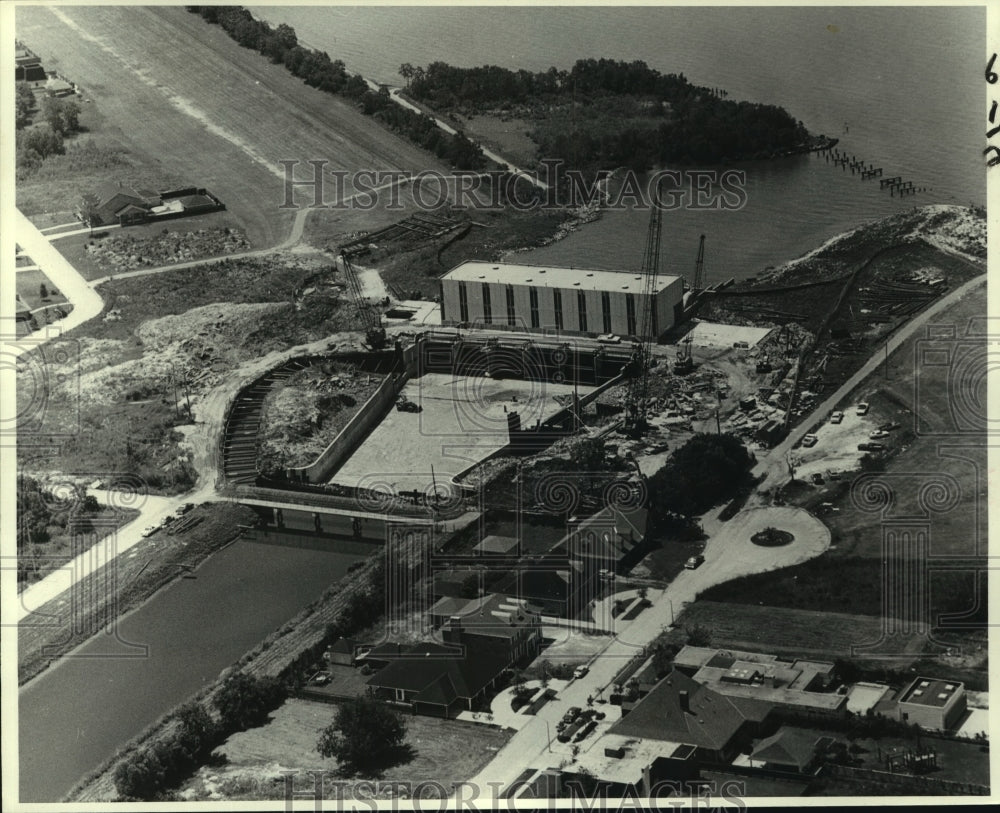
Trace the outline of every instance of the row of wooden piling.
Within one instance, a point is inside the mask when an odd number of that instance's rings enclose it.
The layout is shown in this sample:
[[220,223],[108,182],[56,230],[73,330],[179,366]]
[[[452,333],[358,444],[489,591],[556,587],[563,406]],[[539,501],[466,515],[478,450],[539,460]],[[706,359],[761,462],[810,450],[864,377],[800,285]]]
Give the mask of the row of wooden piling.
[[880,189],[888,188],[892,197],[898,193],[901,196],[915,194],[919,192],[927,191],[926,187],[915,187],[913,181],[903,181],[902,176],[883,177],[884,173],[883,168],[865,162],[836,148],[831,148],[823,152],[826,161],[842,167],[845,172],[850,169],[852,175],[858,174],[862,180],[866,180],[879,177]]

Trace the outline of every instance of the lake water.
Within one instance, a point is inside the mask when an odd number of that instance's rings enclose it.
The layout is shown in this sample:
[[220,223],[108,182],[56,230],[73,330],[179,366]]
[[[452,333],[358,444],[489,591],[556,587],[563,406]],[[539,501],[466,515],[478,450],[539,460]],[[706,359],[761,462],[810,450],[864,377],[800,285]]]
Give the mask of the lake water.
[[[732,98],[782,105],[812,131],[840,138],[840,148],[930,191],[901,199],[818,158],[806,156],[748,165],[747,206],[739,212],[677,211],[664,216],[662,271],[688,274],[693,271],[700,233],[707,234],[705,271],[708,282],[748,276],[802,254],[850,227],[923,203],[985,204],[985,171],[982,153],[986,131],[985,10],[981,8],[542,8],[264,7],[254,10],[273,23],[289,22],[305,42],[345,61],[349,69],[381,82],[400,85],[399,64],[427,65],[436,59],[463,66],[490,64],[534,70],[571,67],[577,58],[641,59],[662,72],[684,73],[692,83],[726,89]],[[519,255],[523,261],[605,268],[636,268],[640,263],[648,213],[640,211],[611,212],[557,244]]]
[[19,701],[20,725],[20,801],[25,802],[56,802],[84,776],[159,717],[201,689],[250,648],[297,613],[375,548],[370,544],[337,540],[334,552],[315,550],[272,535],[271,545],[240,540],[208,559],[196,572],[196,578],[175,581],[118,624],[118,639],[148,647],[145,657],[132,657],[140,651],[119,642],[112,636],[99,635],[21,689]]

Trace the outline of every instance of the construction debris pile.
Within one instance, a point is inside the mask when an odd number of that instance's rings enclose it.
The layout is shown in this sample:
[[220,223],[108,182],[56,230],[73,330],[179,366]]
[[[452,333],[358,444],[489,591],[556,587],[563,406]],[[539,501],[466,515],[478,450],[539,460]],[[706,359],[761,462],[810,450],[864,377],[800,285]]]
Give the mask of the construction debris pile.
[[325,361],[312,364],[275,384],[265,398],[260,431],[260,471],[279,470],[309,464],[332,442],[347,423],[373,394],[383,379],[382,375],[363,372],[352,365],[333,361]]
[[102,269],[112,274],[122,273],[144,267],[154,267],[244,251],[251,247],[242,229],[225,227],[184,232],[165,231],[153,237],[137,237],[130,235],[115,236],[97,240],[90,240],[85,247],[90,258]]

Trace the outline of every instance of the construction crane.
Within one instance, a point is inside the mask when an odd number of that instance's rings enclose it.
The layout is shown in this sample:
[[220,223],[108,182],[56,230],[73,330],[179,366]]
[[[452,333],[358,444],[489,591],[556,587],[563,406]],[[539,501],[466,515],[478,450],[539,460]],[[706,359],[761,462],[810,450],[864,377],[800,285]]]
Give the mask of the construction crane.
[[387,343],[387,334],[378,311],[364,295],[360,280],[355,269],[350,261],[348,251],[341,251],[340,257],[349,285],[354,300],[363,321],[367,346],[374,351],[384,349]]
[[699,291],[703,289],[704,285],[704,253],[706,236],[702,234],[700,239],[693,280],[691,287],[691,291]]
[[648,406],[649,372],[652,359],[652,345],[658,330],[655,309],[656,282],[659,269],[662,220],[662,210],[659,204],[659,184],[656,190],[656,199],[652,202],[650,218],[642,265],[642,310],[639,325],[639,336],[630,365],[633,374],[627,389],[625,405],[624,431],[627,436],[637,437],[648,429],[647,410]]

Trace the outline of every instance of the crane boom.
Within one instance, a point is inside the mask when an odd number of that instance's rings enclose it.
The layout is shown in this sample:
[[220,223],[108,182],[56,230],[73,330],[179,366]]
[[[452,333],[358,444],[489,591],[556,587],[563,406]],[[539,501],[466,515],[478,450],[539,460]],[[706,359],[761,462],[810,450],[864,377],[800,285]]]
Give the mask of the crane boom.
[[348,252],[341,250],[340,257],[352,296],[363,322],[368,346],[373,350],[381,350],[386,346],[387,340],[386,330],[382,324],[381,316],[364,295],[363,289],[356,270],[351,263]]
[[706,237],[703,233],[700,237],[699,247],[697,256],[693,282],[691,287],[692,291],[699,291],[703,289],[704,285],[704,257],[705,241]]
[[660,260],[662,221],[662,209],[659,204],[659,186],[656,187],[656,197],[651,203],[651,211],[641,270],[642,286],[641,315],[639,321],[639,338],[633,358],[634,377],[630,381],[626,397],[625,426],[626,434],[639,435],[648,428],[647,407],[649,384],[649,371],[652,354],[652,345],[659,331],[656,309],[656,289]]

